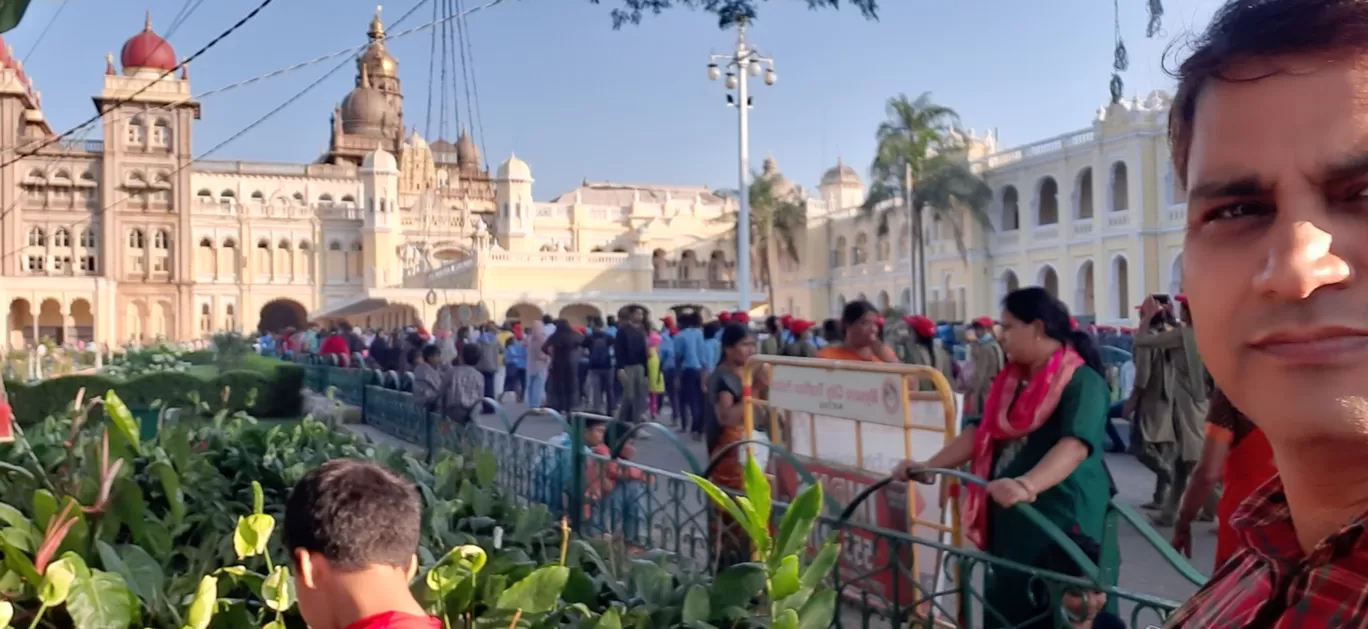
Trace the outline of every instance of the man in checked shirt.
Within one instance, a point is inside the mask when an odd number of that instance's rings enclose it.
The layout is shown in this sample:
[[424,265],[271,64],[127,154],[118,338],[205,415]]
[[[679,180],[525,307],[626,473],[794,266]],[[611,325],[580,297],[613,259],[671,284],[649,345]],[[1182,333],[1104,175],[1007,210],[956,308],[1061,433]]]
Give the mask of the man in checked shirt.
[[1233,0],[1219,10],[1179,71],[1179,88],[1169,116],[1174,169],[1188,194],[1183,276],[1200,352],[1217,385],[1267,435],[1280,473],[1252,493],[1230,519],[1242,546],[1168,622],[1184,629],[1368,627],[1368,380],[1368,109],[1368,0]]

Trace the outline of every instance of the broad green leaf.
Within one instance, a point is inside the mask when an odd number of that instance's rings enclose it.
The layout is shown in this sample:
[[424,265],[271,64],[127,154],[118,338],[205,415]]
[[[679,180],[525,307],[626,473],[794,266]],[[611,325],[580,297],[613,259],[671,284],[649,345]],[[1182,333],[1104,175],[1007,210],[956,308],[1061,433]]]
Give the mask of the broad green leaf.
[[756,546],[757,554],[762,558],[766,557],[769,549],[769,539],[767,522],[759,518],[756,508],[746,496],[738,496],[733,498],[748,522],[743,527],[751,539],[752,543]]
[[707,589],[701,585],[693,585],[688,590],[685,597],[682,612],[682,619],[684,623],[699,622],[707,622],[711,615],[709,595]]
[[593,622],[585,625],[587,629],[622,629],[623,626],[618,608],[614,607],[607,610]]
[[285,623],[280,619],[276,619],[264,625],[261,629],[286,629]]
[[240,565],[221,568],[215,572],[215,575],[221,573],[230,575],[238,583],[246,586],[257,597],[262,597],[262,588],[267,575],[251,571]]
[[762,591],[766,584],[767,575],[763,565],[749,562],[730,566],[718,573],[714,579],[711,589],[711,608],[715,614],[732,607],[750,607],[751,600]]
[[113,388],[105,392],[104,407],[107,415],[116,429],[138,456],[143,454],[142,445],[140,440],[138,423],[128,408],[118,396]]
[[9,627],[14,615],[14,607],[8,600],[0,600],[0,629],[5,629]]
[[66,609],[76,629],[124,629],[141,617],[136,598],[122,577],[113,573],[95,570],[87,577],[76,579],[66,603]]
[[838,561],[840,552],[840,545],[834,541],[830,541],[825,544],[809,564],[802,576],[802,586],[810,588],[815,588],[827,577]]
[[134,540],[141,540],[143,536],[144,521],[146,517],[146,505],[141,487],[133,479],[122,477],[115,480],[112,491],[110,501],[111,510],[133,535]]
[[772,569],[776,567],[780,558],[797,553],[806,544],[813,525],[820,512],[822,504],[822,489],[820,484],[813,484],[801,491],[785,512],[776,539],[773,553],[770,557],[769,565]]
[[35,525],[41,530],[47,530],[51,519],[57,514],[59,507],[59,502],[53,493],[45,489],[39,489],[33,492],[32,503]]
[[11,527],[22,527],[24,528],[33,526],[32,521],[25,517],[19,509],[11,505],[4,503],[0,503],[0,521]]
[[800,619],[797,629],[825,629],[831,626],[836,612],[837,592],[833,590],[826,590],[812,596],[798,614]]
[[188,629],[207,629],[213,617],[217,600],[217,578],[213,576],[203,576],[200,581],[193,599],[187,611],[186,620]]
[[520,609],[525,613],[545,613],[553,610],[569,577],[569,568],[561,566],[547,566],[533,572],[521,580],[508,586],[499,596],[495,607],[504,610],[515,610]]
[[763,530],[756,530],[754,525],[733,499],[715,484],[708,480],[699,476],[686,472],[685,476],[694,481],[715,504],[722,508],[745,529],[748,535],[752,540],[767,539],[767,532]]
[[295,601],[289,569],[284,566],[276,566],[262,584],[261,595],[267,607],[277,612],[283,612],[289,609]]
[[239,517],[233,538],[233,544],[236,555],[240,559],[256,556],[265,553],[273,530],[275,522],[272,516],[260,513]]
[[158,600],[166,581],[161,565],[139,546],[131,545],[122,546],[118,550],[102,541],[96,541],[96,547],[104,569],[119,574],[130,588],[146,606],[152,609],[158,608]]
[[167,461],[160,460],[149,465],[148,470],[156,474],[170,506],[173,526],[178,526],[183,523],[186,508],[179,475],[176,471]]
[[17,573],[31,585],[37,585],[41,583],[43,578],[37,571],[30,557],[7,540],[0,539],[0,548],[3,548],[5,565],[8,569]]
[[497,461],[491,451],[481,449],[476,451],[474,456],[476,477],[477,483],[482,487],[488,487],[493,484],[497,470]]
[[33,529],[26,527],[22,528],[18,527],[7,527],[0,530],[0,539],[21,550],[28,553],[35,552],[41,542],[41,533]]
[[797,555],[789,555],[782,558],[778,569],[773,572],[769,580],[769,598],[774,601],[782,600],[798,591],[801,586],[799,575],[799,563]]
[[60,605],[66,601],[77,578],[76,568],[73,562],[64,557],[51,563],[47,566],[38,589],[38,600],[45,606],[50,607]]
[[774,618],[771,626],[775,629],[798,629],[800,624],[799,614],[793,610],[787,609]]
[[743,485],[746,496],[751,504],[759,526],[767,528],[771,512],[771,502],[772,498],[771,487],[764,473],[755,460],[754,456],[748,451],[743,473]]

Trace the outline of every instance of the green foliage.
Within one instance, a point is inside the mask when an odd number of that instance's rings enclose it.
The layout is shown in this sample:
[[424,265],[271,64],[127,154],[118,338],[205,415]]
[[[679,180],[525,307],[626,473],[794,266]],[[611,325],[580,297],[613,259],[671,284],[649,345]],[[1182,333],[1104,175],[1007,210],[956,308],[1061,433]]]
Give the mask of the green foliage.
[[[15,413],[15,419],[22,427],[37,424],[47,417],[65,413],[79,390],[84,389],[87,396],[101,396],[112,389],[132,408],[151,408],[158,400],[165,406],[193,406],[200,400],[214,400],[232,411],[248,411],[261,417],[290,417],[298,414],[301,403],[300,392],[303,386],[304,368],[295,364],[263,358],[264,364],[250,360],[244,362],[247,369],[224,372],[209,380],[189,373],[154,373],[124,381],[101,375],[70,375],[30,384],[12,381],[4,382]],[[225,390],[229,393],[226,403],[221,399]]]
[[239,333],[231,331],[216,334],[212,336],[214,362],[221,371],[225,371],[243,368],[245,360],[253,354],[253,343]]
[[103,375],[110,378],[125,380],[156,373],[186,373],[192,365],[182,358],[187,351],[177,346],[164,343],[157,343],[149,346],[138,348],[131,348],[121,354],[117,354],[110,364],[106,365],[103,370]]

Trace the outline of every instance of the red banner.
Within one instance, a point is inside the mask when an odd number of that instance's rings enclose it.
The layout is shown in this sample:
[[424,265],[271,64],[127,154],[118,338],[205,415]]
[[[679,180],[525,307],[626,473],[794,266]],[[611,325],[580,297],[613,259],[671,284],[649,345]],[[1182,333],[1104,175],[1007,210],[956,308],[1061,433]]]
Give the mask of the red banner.
[[[911,549],[905,545],[890,549],[888,539],[858,527],[845,529],[842,539],[841,557],[836,568],[844,597],[860,601],[867,594],[869,604],[881,609],[892,604],[902,608],[918,599],[917,593],[907,575],[914,572]],[[848,522],[858,525],[904,532],[908,530],[906,510],[906,484],[893,483],[869,497],[852,514]],[[822,486],[825,494],[841,505],[848,505],[863,491],[881,478],[877,475],[835,464],[798,457],[802,464]],[[788,502],[797,494],[802,482],[792,466],[777,458],[771,460],[771,469],[774,473],[777,499]],[[810,552],[816,554],[818,546],[830,536],[828,531],[819,531],[810,542]],[[926,506],[920,495],[914,494],[917,504],[914,513],[920,515]],[[933,575],[920,575],[924,587],[932,587]]]

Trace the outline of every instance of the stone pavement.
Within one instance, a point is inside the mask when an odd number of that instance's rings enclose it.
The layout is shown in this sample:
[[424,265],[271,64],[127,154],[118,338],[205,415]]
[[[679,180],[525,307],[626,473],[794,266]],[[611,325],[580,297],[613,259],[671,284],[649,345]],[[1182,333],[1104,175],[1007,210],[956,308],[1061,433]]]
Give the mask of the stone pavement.
[[[1183,601],[1197,589],[1182,577],[1130,526],[1123,523],[1119,535],[1122,558],[1120,584],[1125,590],[1173,601]],[[1151,496],[1154,476],[1130,455],[1107,454],[1106,458],[1119,492],[1119,498],[1137,508]],[[686,458],[669,438],[657,436],[637,440],[635,460],[644,465],[668,471],[687,471],[689,466]],[[1194,566],[1204,573],[1209,573],[1213,562],[1216,538],[1211,524],[1194,524]],[[531,416],[519,427],[518,434],[534,439],[545,440],[561,432],[560,424],[547,417]],[[707,461],[705,445],[682,436],[680,442],[704,466]],[[353,426],[356,430],[379,441],[392,443],[396,440],[363,426]],[[509,404],[505,406],[510,421],[514,420],[526,409],[520,404]],[[492,427],[502,427],[492,415],[478,418],[480,424]],[[1168,528],[1159,531],[1166,540],[1172,532]],[[667,411],[660,421],[667,425],[671,424]],[[1141,618],[1141,626],[1155,620],[1147,616]],[[691,511],[701,505],[686,505]],[[1128,619],[1130,610],[1123,609]]]

